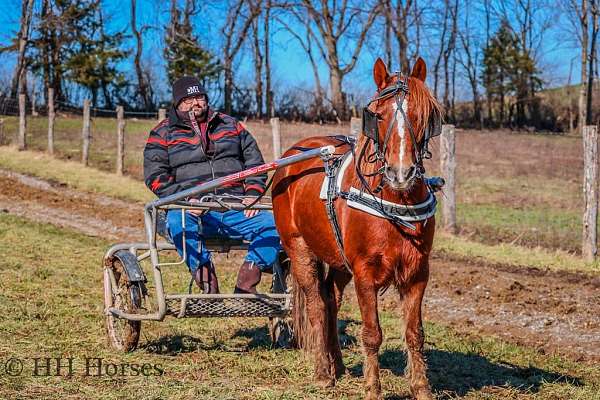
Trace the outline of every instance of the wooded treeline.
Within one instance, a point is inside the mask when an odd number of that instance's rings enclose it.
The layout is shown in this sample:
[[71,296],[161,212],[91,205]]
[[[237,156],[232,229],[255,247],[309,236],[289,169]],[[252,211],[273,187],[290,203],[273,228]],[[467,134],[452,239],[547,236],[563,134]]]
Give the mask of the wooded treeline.
[[[2,45],[1,51],[16,56],[15,68],[9,87],[1,88],[5,98],[15,98],[19,92],[32,97],[36,91],[47,103],[47,88],[52,87],[58,104],[71,102],[82,93],[91,99],[93,106],[112,109],[119,103],[129,110],[152,111],[167,100],[158,88],[184,74],[198,76],[210,91],[213,104],[227,113],[264,119],[276,115],[282,118],[320,122],[346,120],[359,112],[371,82],[351,82],[361,60],[382,56],[390,68],[407,72],[417,56],[425,57],[429,66],[428,85],[446,109],[446,120],[460,125],[476,127],[507,127],[567,130],[582,125],[577,121],[597,122],[598,116],[598,60],[599,0],[445,0],[433,2],[414,0],[343,0],[318,2],[313,0],[232,0],[210,5],[196,0],[171,0],[167,4],[156,2],[157,23],[149,24],[140,16],[144,9],[138,0],[120,1],[120,21],[127,21],[126,27],[116,31],[106,22],[117,17],[107,13],[105,2],[98,0],[21,0],[19,28],[11,42]],[[311,87],[285,81],[285,71],[291,64],[281,56],[283,47],[301,51],[310,67]],[[548,91],[557,61],[569,65],[569,78],[562,89]],[[548,53],[561,46],[580,49],[579,59],[559,60],[549,59]],[[162,51],[148,55],[150,42],[160,44]],[[580,78],[571,75],[578,66],[581,72]]]

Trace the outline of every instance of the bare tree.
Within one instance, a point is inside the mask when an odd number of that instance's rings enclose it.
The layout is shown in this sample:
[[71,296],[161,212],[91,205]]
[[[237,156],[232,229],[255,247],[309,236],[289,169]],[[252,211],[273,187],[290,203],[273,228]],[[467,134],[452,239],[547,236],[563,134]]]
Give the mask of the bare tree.
[[598,69],[595,65],[596,47],[599,28],[599,24],[598,20],[600,11],[598,5],[598,0],[590,0],[590,17],[592,26],[590,39],[589,60],[589,66],[586,92],[586,124],[589,125],[593,124],[592,120],[593,118],[592,104],[593,96],[594,72],[594,68]]
[[576,27],[579,33],[578,37],[581,48],[581,82],[579,94],[578,107],[579,112],[578,119],[578,133],[583,135],[583,127],[586,123],[587,117],[586,107],[587,103],[587,89],[586,85],[587,79],[588,42],[588,11],[587,6],[588,0],[581,0],[581,6],[577,5],[577,0],[570,0],[571,11],[574,13],[576,21]]
[[391,30],[396,38],[398,46],[398,53],[400,61],[400,66],[402,71],[409,72],[408,36],[409,24],[409,15],[411,10],[412,0],[397,0],[395,3],[391,0],[385,0],[383,3],[383,11],[386,23],[386,30]]
[[263,83],[262,79],[263,63],[263,56],[260,41],[259,22],[258,18],[252,20],[252,44],[254,57],[255,79],[255,90],[256,112],[256,118],[263,118]]
[[140,29],[137,28],[136,17],[136,0],[131,0],[131,29],[136,41],[136,49],[134,59],[134,63],[138,84],[138,89],[143,102],[144,108],[147,110],[153,109],[153,105],[150,86],[145,73],[141,65],[141,61],[143,45],[143,39],[142,35],[144,30],[145,30],[149,27],[145,26]]
[[449,7],[448,0],[445,0],[443,8],[443,22],[440,37],[439,48],[433,70],[434,86],[434,94],[437,99],[438,96],[439,72],[443,57],[446,46],[448,29],[448,25]]
[[313,44],[318,39],[316,39],[311,27],[310,18],[307,13],[296,9],[291,9],[289,13],[295,17],[295,22],[303,26],[305,30],[303,36],[298,30],[297,26],[288,24],[283,18],[276,18],[280,25],[284,27],[297,41],[306,53],[312,68],[313,76],[315,83],[315,90],[314,94],[315,100],[315,110],[320,121],[323,121],[324,108],[325,92],[321,84],[318,68],[318,65]]
[[[379,2],[371,6],[366,4],[355,3],[351,4],[346,0],[330,3],[323,0],[318,6],[314,0],[301,0],[320,36],[319,49],[328,66],[333,107],[338,117],[345,118],[347,114],[345,97],[342,90],[343,79],[355,66],[368,32],[381,10],[381,6]],[[355,25],[358,29],[353,45],[351,60],[343,66],[340,51],[341,43]],[[366,13],[365,21],[359,24],[359,18]]]
[[[251,27],[253,21],[260,12],[260,8],[259,4],[252,4],[252,1],[244,0],[236,0],[232,7],[230,7],[225,23],[221,31],[224,38],[223,57],[224,83],[224,108],[226,113],[230,114],[232,111],[232,100],[234,84],[233,67],[234,60],[247,36],[249,28]],[[248,5],[248,7],[243,6]]]
[[[486,38],[485,47],[489,47],[491,38],[491,7],[490,0],[484,0],[483,3],[484,7],[485,23]],[[493,118],[492,111],[492,101],[493,101],[491,93],[488,91],[486,96],[487,110],[487,117],[488,123],[491,123]],[[487,88],[491,85],[487,77],[484,83]]]
[[265,70],[265,80],[266,102],[266,115],[270,118],[274,116],[274,107],[273,94],[271,86],[271,72],[270,49],[270,36],[271,14],[272,4],[271,0],[266,0],[264,18],[264,48]]
[[471,14],[470,12],[472,4],[470,0],[466,0],[464,7],[464,13],[459,14],[464,15],[463,22],[463,26],[457,31],[461,46],[461,50],[457,55],[457,60],[464,70],[468,80],[473,98],[473,116],[474,122],[479,123],[479,129],[483,128],[483,115],[481,111],[481,104],[478,86],[478,71],[479,65],[480,47],[474,37],[476,35],[475,31],[470,29],[470,20]]
[[456,46],[457,29],[458,9],[458,0],[455,0],[453,5],[449,4],[449,0],[445,0],[449,12],[448,13],[450,20],[450,34],[443,53],[444,65],[444,88],[443,103],[446,109],[452,111],[451,117],[454,118],[453,110],[450,99],[450,86],[452,78],[451,79],[449,71],[450,65],[450,60],[454,53]]
[[17,93],[26,93],[26,59],[25,55],[29,38],[30,29],[31,25],[33,8],[33,0],[22,0],[20,27],[17,37],[18,53],[14,76],[11,86],[11,97],[15,98]]

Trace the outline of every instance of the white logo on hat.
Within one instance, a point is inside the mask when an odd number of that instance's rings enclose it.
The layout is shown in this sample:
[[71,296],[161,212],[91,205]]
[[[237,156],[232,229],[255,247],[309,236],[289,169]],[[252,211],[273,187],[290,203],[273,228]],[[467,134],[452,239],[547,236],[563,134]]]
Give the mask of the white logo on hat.
[[188,95],[201,92],[199,86],[195,85],[196,86],[191,86],[187,88],[187,93]]

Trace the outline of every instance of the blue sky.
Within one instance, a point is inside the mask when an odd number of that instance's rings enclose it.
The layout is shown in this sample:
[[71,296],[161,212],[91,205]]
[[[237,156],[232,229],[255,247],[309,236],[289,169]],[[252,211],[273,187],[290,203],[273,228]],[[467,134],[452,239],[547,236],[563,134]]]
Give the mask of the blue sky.
[[[549,19],[553,22],[545,34],[538,53],[538,65],[542,71],[542,76],[548,87],[565,84],[569,73],[570,64],[573,59],[572,82],[579,82],[579,51],[566,16],[555,7],[538,15],[540,20]],[[304,52],[292,36],[281,28],[275,28],[272,37],[272,57],[274,88],[298,87],[310,90],[314,84],[312,70]],[[163,29],[169,18],[167,1],[138,0],[138,25],[146,24],[158,28],[148,30],[145,35],[144,62],[152,66],[157,77],[154,82],[160,92],[167,96],[169,87],[166,81],[162,56]],[[344,80],[344,90],[366,97],[372,92],[371,68],[376,57],[383,56],[383,39],[373,33],[370,44],[364,47],[356,67]],[[225,19],[227,2],[200,2],[203,6],[202,12],[193,19],[196,32],[204,44],[219,56],[219,31]],[[0,0],[0,44],[6,44],[18,28],[20,12],[20,0]],[[130,15],[130,1],[102,0],[108,31],[128,30]],[[436,19],[431,17],[423,35],[421,54],[431,69],[435,60],[438,37],[432,31],[438,27],[432,25]],[[236,62],[236,83],[247,82],[249,86],[253,81],[251,51],[246,51]],[[0,56],[0,81],[10,79],[15,56]],[[470,93],[461,72],[456,95],[460,98],[468,98]],[[482,33],[483,21],[475,16],[470,22],[470,31]],[[322,84],[327,85],[328,71],[325,63],[321,61],[319,65]],[[347,40],[342,47],[346,61],[354,45],[354,40]],[[133,72],[132,58],[121,66],[128,74]],[[134,40],[128,39],[122,46],[132,48]],[[468,8],[470,13],[478,13],[477,5]],[[466,8],[459,15],[465,15]],[[552,12],[556,15],[543,14]],[[499,22],[495,19],[494,26]]]

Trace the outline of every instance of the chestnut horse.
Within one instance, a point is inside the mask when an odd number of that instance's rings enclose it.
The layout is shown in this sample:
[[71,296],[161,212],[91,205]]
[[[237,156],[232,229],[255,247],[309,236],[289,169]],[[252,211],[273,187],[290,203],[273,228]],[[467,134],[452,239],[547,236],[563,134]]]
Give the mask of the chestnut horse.
[[[337,331],[337,316],[344,288],[353,278],[362,319],[362,343],[365,355],[364,370],[367,399],[381,398],[378,355],[382,337],[378,316],[378,294],[391,285],[395,286],[401,298],[405,327],[405,340],[408,353],[406,372],[412,395],[418,399],[432,399],[423,352],[424,338],[421,313],[421,305],[429,274],[429,256],[434,235],[435,223],[432,211],[424,220],[404,224],[351,207],[340,197],[334,203],[340,233],[338,242],[319,192],[326,172],[322,160],[313,159],[279,169],[274,175],[273,206],[276,224],[284,248],[291,260],[293,276],[305,296],[315,359],[315,379],[321,386],[332,386],[345,371]],[[432,195],[423,174],[422,157],[426,155],[432,118],[441,119],[440,106],[425,86],[426,68],[424,61],[419,57],[409,76],[391,75],[380,58],[375,62],[373,71],[377,94],[365,110],[363,118],[371,116],[370,121],[363,120],[363,134],[356,142],[351,161],[341,181],[341,190],[346,191],[353,187],[375,195],[377,199],[403,205],[421,204]],[[299,142],[283,155],[288,156],[304,149],[336,144],[336,155],[350,151],[351,144],[340,142],[336,137],[312,137]]]

